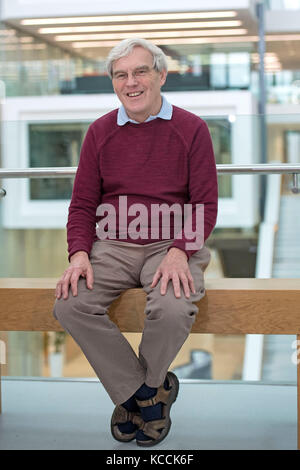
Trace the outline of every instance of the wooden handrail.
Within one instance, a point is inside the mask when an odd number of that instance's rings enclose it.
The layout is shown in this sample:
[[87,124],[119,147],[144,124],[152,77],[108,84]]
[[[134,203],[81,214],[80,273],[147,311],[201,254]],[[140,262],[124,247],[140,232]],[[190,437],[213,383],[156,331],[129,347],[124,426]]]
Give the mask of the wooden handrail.
[[[192,329],[192,333],[239,334],[300,334],[300,281],[296,279],[244,279],[226,278],[222,279],[206,279],[206,296],[197,303],[199,311]],[[52,311],[55,300],[54,292],[56,279],[27,279],[11,278],[9,279],[0,279],[0,331],[62,331],[62,328],[52,315]],[[126,290],[110,307],[109,314],[111,318],[123,332],[141,332],[143,328],[146,293],[140,288]]]

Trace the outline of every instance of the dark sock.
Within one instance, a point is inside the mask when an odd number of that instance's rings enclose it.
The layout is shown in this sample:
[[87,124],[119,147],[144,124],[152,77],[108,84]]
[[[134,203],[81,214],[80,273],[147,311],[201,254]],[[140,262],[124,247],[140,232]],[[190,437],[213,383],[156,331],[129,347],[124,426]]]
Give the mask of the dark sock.
[[134,395],[131,397],[125,402],[121,405],[129,411],[139,411],[139,408],[136,402]]
[[[123,433],[130,434],[136,431],[137,427],[135,424],[130,421],[118,425],[119,430]],[[139,408],[134,397],[135,396],[132,396],[125,402],[122,405],[126,410],[131,411],[139,411]]]
[[[146,422],[161,419],[162,417],[162,403],[158,403],[152,406],[146,407],[140,407],[141,415],[142,419]],[[144,384],[136,391],[135,396],[138,400],[146,400],[155,396],[157,392],[157,388],[150,387]],[[149,440],[149,437],[144,434],[142,430],[138,430],[136,438],[141,441],[145,440]],[[170,388],[167,377],[164,383],[164,387],[167,391]]]

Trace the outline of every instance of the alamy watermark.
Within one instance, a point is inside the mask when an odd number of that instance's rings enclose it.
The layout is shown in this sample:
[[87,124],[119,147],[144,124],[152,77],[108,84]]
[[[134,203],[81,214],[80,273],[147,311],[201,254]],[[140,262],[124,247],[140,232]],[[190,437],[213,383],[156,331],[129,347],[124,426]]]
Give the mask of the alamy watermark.
[[4,341],[2,340],[0,340],[0,365],[2,365],[6,364],[6,345]]
[[184,204],[183,207],[179,203],[175,203],[169,206],[167,203],[159,204],[150,204],[150,212],[146,205],[141,203],[135,203],[128,206],[127,196],[119,196],[117,205],[107,203],[103,203],[98,206],[96,214],[98,217],[102,217],[97,224],[96,232],[99,240],[112,239],[124,240],[129,238],[133,240],[142,239],[146,240],[169,239],[174,238],[180,240],[185,240],[185,250],[198,250],[202,248],[204,243],[204,204]]

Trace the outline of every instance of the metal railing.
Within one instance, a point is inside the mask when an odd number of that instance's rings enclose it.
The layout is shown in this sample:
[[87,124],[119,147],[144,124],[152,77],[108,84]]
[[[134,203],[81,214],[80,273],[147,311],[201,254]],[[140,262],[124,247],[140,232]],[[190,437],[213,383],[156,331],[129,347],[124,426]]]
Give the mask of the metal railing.
[[[300,173],[300,164],[287,164],[281,163],[279,164],[251,164],[247,165],[227,164],[216,164],[217,168],[218,174],[296,174]],[[14,178],[55,177],[70,177],[74,176],[77,170],[77,167],[48,167],[46,168],[42,168],[4,169],[0,169],[0,178]]]
[[[293,181],[293,185],[291,189],[293,193],[299,193],[298,180],[298,175],[300,172],[300,164],[251,164],[247,165],[221,164],[217,164],[217,169],[218,175],[226,174],[230,174],[234,175],[239,174],[257,174],[261,175],[272,174],[288,174],[292,175]],[[78,167],[53,167],[51,168],[34,168],[12,169],[0,169],[0,179],[7,178],[57,178],[74,177]],[[6,193],[5,189],[0,188],[0,197],[4,197]]]

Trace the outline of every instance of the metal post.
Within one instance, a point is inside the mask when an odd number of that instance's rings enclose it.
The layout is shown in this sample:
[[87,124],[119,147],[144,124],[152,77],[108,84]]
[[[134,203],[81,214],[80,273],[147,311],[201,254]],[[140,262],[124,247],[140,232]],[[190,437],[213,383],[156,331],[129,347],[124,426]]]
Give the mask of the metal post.
[[[256,7],[256,12],[258,20],[258,27],[259,39],[258,43],[259,61],[259,119],[260,129],[261,159],[261,163],[267,163],[267,140],[266,117],[266,94],[265,71],[264,63],[265,55],[265,11],[264,0],[258,0]],[[266,177],[261,175],[261,193],[260,210],[262,221],[264,217],[264,212],[266,189]]]
[[299,193],[298,180],[298,175],[295,173],[293,173],[293,184],[292,189],[291,189],[294,194],[298,194]]

